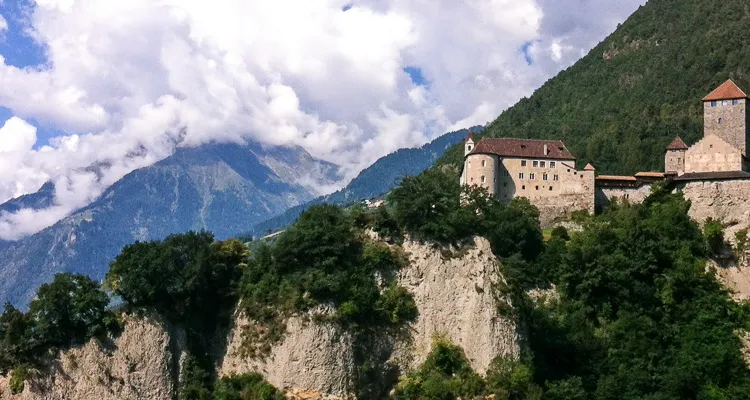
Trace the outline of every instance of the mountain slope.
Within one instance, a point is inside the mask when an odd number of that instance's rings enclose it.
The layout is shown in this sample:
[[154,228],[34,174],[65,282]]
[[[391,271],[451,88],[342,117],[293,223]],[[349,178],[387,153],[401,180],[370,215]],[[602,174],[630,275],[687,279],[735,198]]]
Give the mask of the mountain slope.
[[[501,114],[487,129],[487,134],[496,137],[542,138],[563,140],[582,165],[591,161],[599,173],[630,174],[643,170],[662,171],[664,148],[679,134],[690,145],[702,135],[702,98],[729,77],[746,91],[750,90],[750,48],[746,44],[747,33],[750,29],[750,3],[744,0],[651,0],[637,11],[612,34],[574,65],[548,81],[529,98],[525,98]],[[462,151],[454,147],[443,162],[460,163]]]
[[[401,149],[379,159],[372,165],[365,169],[344,188],[331,194],[319,197],[304,204],[291,208],[282,214],[271,218],[257,225],[248,234],[261,237],[271,231],[275,231],[293,223],[303,211],[314,205],[326,203],[342,205],[352,201],[362,200],[380,196],[387,192],[398,184],[403,177],[419,174],[430,166],[450,148],[465,139],[469,131],[465,129],[445,134],[418,148]],[[472,132],[480,132],[482,127],[473,127]]]
[[[9,301],[22,306],[28,303],[37,287],[52,278],[55,273],[67,271],[87,274],[96,279],[102,278],[110,262],[120,251],[123,246],[137,240],[160,239],[172,233],[204,229],[212,231],[221,239],[245,230],[266,218],[313,198],[316,193],[296,181],[310,181],[313,173],[324,178],[324,185],[341,179],[335,166],[315,159],[301,148],[277,148],[265,149],[257,145],[222,144],[180,149],[172,156],[152,166],[132,172],[106,190],[98,200],[47,229],[14,243],[4,243],[0,248],[0,302]],[[0,208],[12,211],[20,206],[40,206],[51,203],[54,191],[47,185],[38,193],[13,200]]]

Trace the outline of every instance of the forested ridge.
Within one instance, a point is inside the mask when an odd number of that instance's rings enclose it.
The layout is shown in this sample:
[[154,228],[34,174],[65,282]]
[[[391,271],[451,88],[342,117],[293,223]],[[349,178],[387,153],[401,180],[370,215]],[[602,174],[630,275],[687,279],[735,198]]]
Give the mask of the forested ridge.
[[[730,77],[742,90],[750,91],[750,49],[747,45],[747,34],[750,30],[750,3],[744,0],[651,0],[636,12],[613,33],[572,66],[548,81],[531,95],[505,111],[485,129],[489,137],[507,137],[553,139],[563,140],[582,166],[590,162],[603,174],[631,174],[641,171],[663,171],[664,149],[679,134],[690,146],[702,136],[702,98]],[[456,145],[440,162],[458,164],[462,162],[463,149]]]

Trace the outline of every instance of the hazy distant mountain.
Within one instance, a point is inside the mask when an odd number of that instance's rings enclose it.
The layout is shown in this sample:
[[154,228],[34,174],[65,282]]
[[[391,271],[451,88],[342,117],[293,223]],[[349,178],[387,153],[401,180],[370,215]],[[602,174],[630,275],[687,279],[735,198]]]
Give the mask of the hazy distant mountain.
[[[223,144],[181,149],[172,156],[152,166],[132,172],[106,190],[98,200],[41,232],[14,243],[0,242],[0,302],[8,301],[21,306],[26,306],[40,284],[50,280],[56,272],[70,271],[87,274],[98,280],[103,277],[111,260],[119,253],[122,247],[137,240],[160,239],[172,233],[203,229],[211,230],[220,239],[249,229],[259,222],[315,197],[315,189],[300,182],[311,182],[317,177],[325,186],[341,179],[336,166],[313,158],[302,148],[263,148],[258,145]],[[0,206],[0,211],[12,212],[24,207],[43,208],[53,203],[54,186],[48,183],[39,192],[12,200]]]
[[[381,196],[397,185],[403,177],[417,174],[428,168],[450,148],[465,139],[469,131],[465,129],[459,131],[448,133],[419,148],[402,149],[381,158],[368,168],[364,170],[343,189],[329,195],[319,197],[304,204],[292,208],[280,215],[271,218],[255,226],[248,234],[258,236],[280,229],[294,222],[301,213],[313,205],[326,203],[331,204],[344,204],[354,201],[368,199]],[[473,127],[472,131],[478,133],[482,132],[483,127]]]

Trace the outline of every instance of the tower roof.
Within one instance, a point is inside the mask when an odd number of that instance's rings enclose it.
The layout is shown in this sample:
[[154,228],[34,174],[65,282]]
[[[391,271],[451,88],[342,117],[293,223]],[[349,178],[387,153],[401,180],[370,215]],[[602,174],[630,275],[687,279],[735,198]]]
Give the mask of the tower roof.
[[729,79],[705,97],[704,96],[703,101],[729,100],[736,99],[743,99],[749,97],[730,79]]
[[584,171],[595,171],[595,169],[592,164],[588,163],[587,164],[584,168]]
[[468,134],[466,139],[467,143],[469,141],[473,141],[473,137],[471,128],[468,129]]
[[689,148],[682,139],[678,136],[666,147],[666,150],[686,150]]

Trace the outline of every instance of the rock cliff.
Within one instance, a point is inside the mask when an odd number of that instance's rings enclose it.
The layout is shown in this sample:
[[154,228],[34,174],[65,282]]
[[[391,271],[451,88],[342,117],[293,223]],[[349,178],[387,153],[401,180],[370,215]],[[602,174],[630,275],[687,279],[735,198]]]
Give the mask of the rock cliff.
[[462,250],[462,254],[449,256],[439,249],[410,241],[404,243],[404,249],[409,255],[410,265],[400,271],[399,284],[409,290],[413,295],[419,310],[419,318],[411,327],[408,368],[415,368],[424,361],[428,354],[434,335],[440,335],[463,348],[474,369],[484,374],[494,358],[501,355],[517,358],[519,351],[518,336],[514,322],[498,314],[498,300],[495,295],[494,285],[502,281],[498,262],[491,250],[489,242],[482,238],[476,238],[472,246]]
[[[437,335],[447,338],[464,349],[474,369],[481,373],[485,372],[493,358],[499,355],[517,357],[519,352],[518,335],[513,322],[499,315],[494,285],[503,281],[498,262],[485,239],[477,238],[468,247],[449,251],[429,245],[408,241],[402,246],[409,256],[409,265],[400,271],[397,282],[412,293],[419,311],[419,318],[396,338],[388,337],[379,352],[390,352],[389,363],[398,365],[402,372],[418,366],[428,355],[433,338]],[[10,393],[8,378],[0,377],[0,400],[68,399],[73,400],[106,399],[172,399],[178,386],[182,355],[181,334],[150,318],[127,317],[124,333],[110,343],[91,342],[81,347],[61,352],[46,373],[29,377],[22,394],[13,397]],[[356,392],[356,378],[355,341],[351,334],[335,323],[322,321],[309,315],[292,317],[286,321],[286,332],[282,339],[273,345],[266,357],[254,358],[246,356],[243,351],[243,331],[253,323],[238,313],[227,336],[227,348],[216,363],[219,376],[257,372],[273,385],[288,392],[292,398],[352,398]]]
[[157,400],[171,400],[175,393],[182,347],[181,342],[182,332],[165,330],[165,325],[152,318],[125,317],[125,329],[119,337],[110,342],[91,341],[86,345],[61,352],[44,374],[32,371],[25,383],[24,391],[18,395],[11,395],[8,377],[0,377],[0,400],[130,400],[150,399]]

